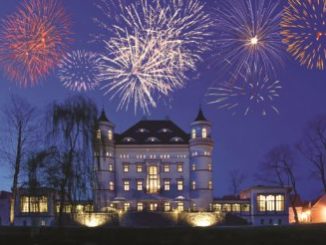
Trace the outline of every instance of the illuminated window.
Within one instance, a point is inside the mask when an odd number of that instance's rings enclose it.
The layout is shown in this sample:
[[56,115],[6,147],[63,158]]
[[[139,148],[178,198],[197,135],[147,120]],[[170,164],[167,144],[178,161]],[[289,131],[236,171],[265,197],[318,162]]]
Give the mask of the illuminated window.
[[113,134],[112,130],[109,130],[108,133],[108,137],[109,141],[112,141],[113,139]]
[[180,212],[184,211],[184,203],[182,202],[178,202],[177,205],[177,210]]
[[184,181],[182,180],[178,180],[177,183],[177,190],[179,191],[183,191],[184,187]]
[[143,172],[143,164],[139,163],[136,165],[136,171],[139,173]]
[[123,182],[124,186],[124,191],[130,191],[130,181],[126,180]]
[[284,203],[285,205],[284,201],[285,197],[284,199],[284,195],[277,195],[276,198],[276,211],[284,211]]
[[76,212],[78,213],[82,213],[84,210],[84,206],[82,205],[77,205],[75,209]]
[[257,199],[258,211],[261,212],[265,212],[266,210],[266,197],[263,195],[258,195]]
[[231,212],[231,204],[223,204],[222,208],[223,212]]
[[137,180],[137,191],[143,191],[143,181],[141,180]]
[[128,172],[129,172],[130,167],[129,163],[123,163],[123,172],[127,173]]
[[213,189],[213,186],[212,181],[209,181],[208,184],[208,189],[211,189],[209,190]]
[[195,171],[196,169],[196,164],[192,164],[192,171]]
[[249,212],[250,211],[250,207],[249,204],[242,204],[241,207],[241,212]]
[[214,204],[214,211],[220,212],[222,209],[222,205],[220,204]]
[[208,170],[211,171],[212,171],[212,164],[208,164]]
[[195,139],[196,137],[196,129],[192,129],[192,139]]
[[170,165],[166,163],[166,165],[165,163],[163,169],[165,173],[171,172],[170,171]]
[[144,210],[144,206],[143,203],[139,202],[138,204],[137,202],[137,211],[140,212]]
[[110,191],[114,191],[114,183],[115,182],[111,181],[109,183],[109,189]]
[[164,190],[166,191],[170,191],[170,180],[164,180]]
[[268,195],[266,199],[267,209],[267,211],[275,211],[275,196],[273,195]]
[[[71,213],[72,211],[72,206],[70,205],[63,205],[63,213]],[[57,204],[56,207],[56,212],[59,213],[60,211],[60,204]]]
[[20,206],[22,214],[23,213],[29,213],[27,212],[34,213],[44,213],[48,212],[48,198],[45,196],[32,196],[30,197],[26,196],[22,196],[20,200],[21,201]]
[[157,166],[149,166],[148,171],[147,182],[147,186],[148,192],[153,194],[158,192],[160,187],[159,179],[158,168]]
[[171,211],[171,204],[169,202],[165,202],[164,205],[164,211],[167,212]]
[[130,208],[130,203],[126,202],[125,204],[124,202],[124,209],[123,207],[124,211],[128,211]]
[[113,165],[111,164],[109,164],[109,171],[112,172],[113,172]]
[[202,130],[202,138],[205,138],[203,139],[207,138],[207,130],[208,129],[204,128]]
[[232,204],[232,212],[240,212],[240,204]]
[[158,204],[156,203],[150,203],[149,208],[150,211],[156,211],[158,208]]
[[178,173],[183,172],[183,164],[182,163],[178,163],[177,166],[177,171],[180,172]]
[[100,141],[101,137],[101,131],[99,128],[96,133],[97,140],[98,138]]
[[192,190],[196,190],[196,182],[194,181],[192,181]]

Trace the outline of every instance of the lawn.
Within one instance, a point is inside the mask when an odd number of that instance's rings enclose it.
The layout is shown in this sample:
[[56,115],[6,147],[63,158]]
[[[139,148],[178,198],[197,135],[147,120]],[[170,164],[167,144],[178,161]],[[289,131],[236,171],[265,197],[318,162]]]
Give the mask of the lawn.
[[296,226],[274,227],[255,227],[201,228],[157,228],[153,229],[149,228],[139,228],[135,229],[129,228],[104,228],[100,229],[72,228],[59,229],[51,228],[38,229],[36,228],[26,228],[4,227],[0,228],[0,244],[9,245],[19,244],[20,245],[30,244],[37,245],[47,244],[52,245],[105,245],[118,244],[125,245],[129,244],[138,245],[144,245],[151,244],[158,245],[162,244],[166,245],[175,244],[195,244],[206,245],[210,244],[221,245],[239,244],[244,245],[253,245],[257,244],[262,245],[293,245],[326,245],[326,225],[308,225]]

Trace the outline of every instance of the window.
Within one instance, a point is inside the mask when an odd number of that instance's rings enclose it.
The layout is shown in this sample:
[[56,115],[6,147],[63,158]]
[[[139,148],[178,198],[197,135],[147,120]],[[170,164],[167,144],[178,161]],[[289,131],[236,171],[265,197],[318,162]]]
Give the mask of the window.
[[260,222],[261,225],[264,225],[264,219],[261,219]]
[[101,138],[101,131],[99,128],[96,133],[96,137],[99,141]]
[[177,210],[180,212],[184,211],[184,203],[182,202],[178,202],[177,205]]
[[166,173],[170,172],[170,165],[167,163],[165,163],[163,167],[163,171]]
[[275,211],[275,196],[273,195],[268,195],[266,199],[267,209],[267,211]]
[[269,219],[269,225],[272,225],[273,223],[273,219]]
[[196,182],[194,181],[192,181],[191,187],[192,185],[192,190],[196,190]]
[[257,198],[258,211],[261,212],[265,212],[266,210],[266,197],[263,195],[259,195]]
[[109,172],[113,172],[113,164],[109,164]]
[[153,166],[149,166],[148,170],[147,183],[147,188],[149,193],[153,194],[158,192],[160,187],[159,176],[158,172],[158,168],[159,167],[151,165]]
[[231,204],[223,204],[222,208],[223,212],[231,212]]
[[109,189],[110,191],[114,191],[114,183],[115,182],[111,181],[109,183]]
[[276,212],[274,211],[280,212],[284,211],[285,204],[285,200],[284,195],[278,194],[280,195],[258,195],[257,197],[258,211],[263,212],[267,211],[270,212]]
[[213,186],[212,181],[209,181],[208,184],[208,189],[212,190],[213,188]]
[[192,164],[192,171],[196,171],[196,164]]
[[143,191],[143,181],[141,180],[137,180],[137,191]]
[[214,204],[214,211],[220,212],[222,209],[222,205],[220,204]]
[[249,204],[241,204],[241,212],[249,212],[250,211],[250,207]]
[[280,211],[278,212],[284,211],[284,195],[277,195],[276,198],[276,211]]
[[232,212],[240,212],[240,204],[232,204]]
[[196,129],[192,129],[192,139],[195,139],[196,137]]
[[171,211],[171,204],[169,202],[165,202],[164,205],[164,211],[167,212]]
[[178,173],[183,172],[183,164],[182,163],[178,163],[177,166],[177,172],[180,172]]
[[138,212],[142,212],[144,210],[144,206],[143,203],[139,202],[138,204],[137,202],[137,210]]
[[143,164],[139,163],[136,165],[136,171],[139,173],[143,172]]
[[170,180],[164,180],[164,191],[170,191]]
[[208,129],[204,128],[202,130],[202,138],[205,138],[203,139],[207,138],[207,130]]
[[183,185],[184,181],[182,180],[178,180],[177,183],[177,190],[179,191],[183,191],[184,187],[183,189]]
[[113,134],[112,130],[108,130],[108,140],[111,141],[113,140]]
[[26,196],[22,196],[20,200],[21,201],[20,206],[22,214],[23,213],[44,213],[48,212],[48,198],[45,196],[29,196],[31,197]]
[[212,171],[212,164],[208,164],[208,170],[211,171]]
[[192,206],[192,211],[196,211],[197,210],[197,206],[196,203],[193,203]]
[[149,211],[156,211],[158,207],[158,204],[156,203],[150,203],[149,209],[151,210]]
[[127,173],[128,172],[129,172],[130,167],[129,163],[123,163],[123,172]]
[[124,191],[130,191],[130,181],[128,180],[126,180],[123,182],[124,186]]
[[126,202],[125,204],[124,202],[124,211],[128,211],[130,208],[130,203]]

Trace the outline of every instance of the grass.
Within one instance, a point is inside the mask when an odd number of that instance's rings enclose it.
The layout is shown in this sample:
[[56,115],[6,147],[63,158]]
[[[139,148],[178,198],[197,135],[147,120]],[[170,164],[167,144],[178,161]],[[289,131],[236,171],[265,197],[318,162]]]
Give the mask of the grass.
[[99,228],[95,229],[83,228],[67,228],[63,229],[49,228],[41,228],[43,229],[32,228],[0,227],[0,244],[12,245],[16,244],[23,245],[44,245],[107,245],[115,244],[128,245],[145,245],[149,244],[158,245],[162,244],[167,245],[182,244],[207,245],[211,244],[218,245],[229,245],[233,244],[250,245],[293,245],[326,245],[326,224],[324,225],[306,225],[294,226],[272,227],[231,227],[225,228],[221,227],[217,228],[140,228]]

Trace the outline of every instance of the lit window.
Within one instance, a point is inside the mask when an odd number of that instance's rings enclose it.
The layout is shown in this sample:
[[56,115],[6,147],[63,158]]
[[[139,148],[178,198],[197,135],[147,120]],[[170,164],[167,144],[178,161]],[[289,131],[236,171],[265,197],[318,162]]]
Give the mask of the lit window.
[[196,203],[193,203],[192,206],[192,210],[195,211],[197,210],[197,206]]
[[178,180],[177,183],[177,190],[179,191],[183,191],[183,180]]
[[96,135],[97,139],[99,139],[100,141],[101,137],[101,131],[102,130],[98,129]]
[[205,138],[203,139],[207,138],[207,130],[208,129],[204,128],[202,130],[202,138]]
[[164,180],[164,190],[166,191],[170,191],[170,180]]
[[196,164],[192,164],[192,171],[196,171]]
[[158,168],[157,166],[149,166],[148,170],[147,183],[147,188],[149,193],[153,194],[158,192],[160,187],[160,183],[159,179]]
[[240,212],[240,204],[232,204],[232,212]]
[[130,208],[130,203],[126,202],[125,204],[124,202],[124,211],[128,211]]
[[30,197],[26,196],[22,196],[20,200],[20,208],[22,213],[26,213],[30,212],[31,213],[44,213],[48,212],[48,198],[45,196],[32,196]]
[[196,190],[196,182],[194,181],[192,181],[192,185],[190,186],[192,186],[192,190]]
[[143,191],[143,181],[141,180],[137,180],[137,191]]
[[249,204],[242,204],[241,207],[241,212],[249,212],[250,211],[250,207]]
[[111,181],[109,183],[109,189],[110,191],[114,191],[114,183],[115,182]]
[[108,137],[109,141],[112,141],[113,139],[113,134],[112,130],[109,130],[108,133]]
[[213,189],[213,186],[212,181],[209,181],[208,184],[208,189],[211,189],[209,190]]
[[260,195],[257,197],[258,211],[263,212],[267,211],[266,210],[266,197],[264,195]]
[[143,164],[139,163],[136,165],[136,171],[139,173],[143,172]]
[[223,212],[231,212],[231,204],[223,204],[222,208]]
[[75,211],[78,213],[82,213],[84,210],[84,206],[82,205],[77,205]]
[[139,202],[138,204],[137,202],[137,210],[138,212],[142,212],[144,208],[144,207],[143,203]]
[[183,165],[184,164],[181,163],[177,164],[177,171],[180,172],[178,173],[183,172]]
[[130,181],[127,180],[123,182],[124,184],[124,191],[130,191]]
[[166,163],[166,165],[165,163],[163,169],[165,173],[171,172],[170,171],[170,165]]
[[196,129],[192,129],[192,139],[195,139],[196,137]]
[[275,196],[273,195],[268,195],[266,199],[267,209],[267,211],[275,211]]
[[177,210],[180,212],[184,211],[184,203],[182,202],[178,202],[177,205]]
[[130,169],[129,163],[123,163],[123,172],[127,173],[128,171],[129,173],[129,167]]
[[222,210],[222,205],[220,204],[214,204],[214,211],[219,212]]
[[149,207],[150,211],[156,211],[158,207],[158,204],[156,203],[150,203]]
[[284,211],[284,195],[277,195],[276,198],[276,211]]
[[164,211],[167,212],[171,211],[171,204],[169,202],[165,202],[164,205]]
[[208,164],[208,170],[211,171],[212,171],[212,164]]
[[112,172],[113,172],[113,165],[111,164],[109,164],[109,171]]

